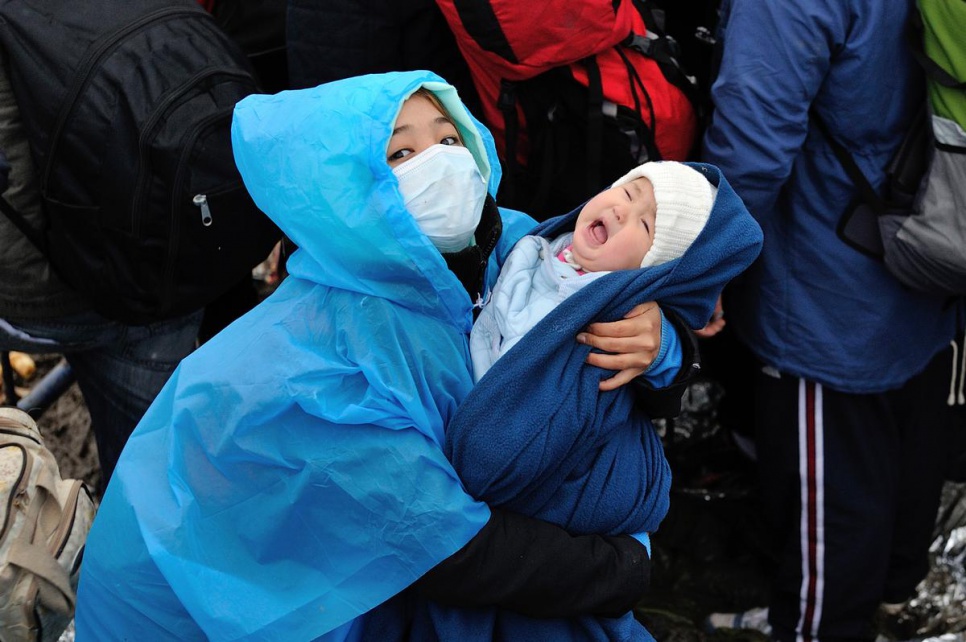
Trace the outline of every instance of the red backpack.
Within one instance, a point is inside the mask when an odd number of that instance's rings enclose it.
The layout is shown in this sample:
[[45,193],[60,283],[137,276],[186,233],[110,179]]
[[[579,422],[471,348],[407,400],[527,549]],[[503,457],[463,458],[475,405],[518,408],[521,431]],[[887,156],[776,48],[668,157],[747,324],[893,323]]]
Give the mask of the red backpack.
[[506,170],[499,197],[501,205],[522,209],[540,219],[569,211],[633,167],[649,160],[686,160],[695,144],[698,126],[695,84],[679,65],[676,43],[662,32],[655,17],[643,0],[546,0],[538,3],[515,0],[437,0],[468,64],[483,105],[482,118],[492,130]]

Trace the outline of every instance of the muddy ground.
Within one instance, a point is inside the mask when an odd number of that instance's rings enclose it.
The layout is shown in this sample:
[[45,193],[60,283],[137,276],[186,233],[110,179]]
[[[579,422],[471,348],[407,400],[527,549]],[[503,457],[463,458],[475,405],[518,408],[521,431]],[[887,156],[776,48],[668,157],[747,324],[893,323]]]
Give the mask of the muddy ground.
[[[757,509],[752,480],[753,466],[716,423],[715,412],[722,390],[712,381],[700,381],[688,392],[682,417],[670,427],[674,442],[669,450],[675,475],[670,513],[654,539],[655,560],[652,594],[638,606],[636,613],[660,642],[713,642],[721,640],[767,640],[758,633],[729,634],[705,631],[704,620],[710,612],[739,610],[763,604],[767,597],[768,545]],[[966,484],[950,484],[946,486],[942,512],[938,517],[930,574],[919,587],[919,594],[898,617],[879,623],[882,639],[966,642]],[[45,440],[57,458],[64,477],[80,478],[98,489],[100,476],[90,419],[76,383],[38,421]],[[35,355],[39,375],[53,367],[60,357]],[[27,389],[37,380],[21,381]]]

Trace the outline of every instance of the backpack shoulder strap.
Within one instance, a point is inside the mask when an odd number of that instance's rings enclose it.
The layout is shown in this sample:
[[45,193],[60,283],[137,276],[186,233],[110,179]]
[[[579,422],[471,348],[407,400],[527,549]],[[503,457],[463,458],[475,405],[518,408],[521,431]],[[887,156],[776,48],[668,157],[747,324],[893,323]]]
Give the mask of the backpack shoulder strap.
[[845,147],[834,138],[825,123],[813,107],[809,112],[811,119],[830,145],[836,157],[860,193],[863,201],[875,210],[878,215],[885,212],[887,208],[885,201],[873,188],[864,174],[855,162],[852,156]]
[[960,81],[925,54],[925,45],[923,36],[924,24],[922,16],[918,11],[914,11],[910,23],[908,35],[912,55],[930,79],[938,84],[950,89],[966,89],[966,81]]
[[679,44],[665,32],[662,24],[645,0],[633,0],[633,4],[645,25],[648,34],[629,34],[621,45],[635,50],[655,61],[668,81],[682,91],[696,109],[700,108],[701,102],[695,80],[680,66],[681,52]]
[[846,148],[836,140],[813,106],[809,113],[812,121],[828,142],[838,160],[858,190],[863,204],[857,207],[850,207],[841,218],[836,230],[837,236],[853,249],[878,260],[882,260],[884,250],[878,223],[879,217],[888,211],[887,203],[873,188]]
[[603,139],[603,104],[604,100],[603,87],[600,69],[594,55],[581,61],[586,70],[588,78],[588,86],[586,158],[587,164],[587,185],[585,189],[587,194],[593,194],[598,191],[603,183],[602,169]]

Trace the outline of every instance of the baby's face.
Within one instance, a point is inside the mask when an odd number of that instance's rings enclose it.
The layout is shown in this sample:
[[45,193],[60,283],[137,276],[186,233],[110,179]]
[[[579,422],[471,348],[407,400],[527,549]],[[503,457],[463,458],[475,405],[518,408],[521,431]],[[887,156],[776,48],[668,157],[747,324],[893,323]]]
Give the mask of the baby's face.
[[620,186],[603,191],[589,201],[579,213],[574,233],[572,251],[574,260],[587,272],[624,270],[639,268],[644,256],[652,245],[656,214],[656,203],[652,186],[649,180],[642,177]]

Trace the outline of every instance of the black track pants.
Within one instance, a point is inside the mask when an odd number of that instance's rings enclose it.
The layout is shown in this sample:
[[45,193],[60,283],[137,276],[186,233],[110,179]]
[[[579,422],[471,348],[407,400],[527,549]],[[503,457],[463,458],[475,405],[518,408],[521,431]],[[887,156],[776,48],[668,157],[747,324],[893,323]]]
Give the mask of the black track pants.
[[950,421],[966,426],[966,406],[948,406],[952,349],[947,348],[901,389],[875,394],[844,394],[795,377],[760,371],[756,376],[756,433],[763,506],[773,528],[779,561],[769,615],[777,640],[873,640],[871,620],[879,603],[906,601],[928,570],[928,552],[941,493]]

